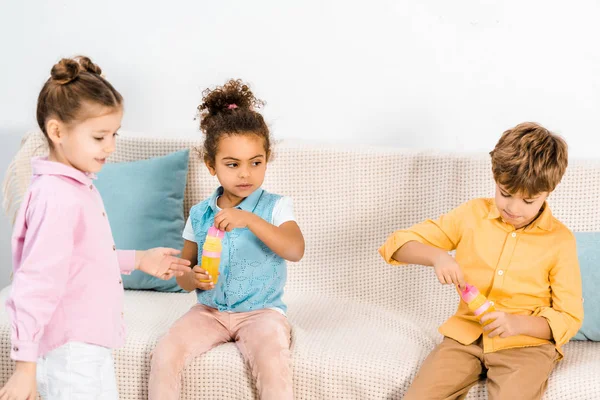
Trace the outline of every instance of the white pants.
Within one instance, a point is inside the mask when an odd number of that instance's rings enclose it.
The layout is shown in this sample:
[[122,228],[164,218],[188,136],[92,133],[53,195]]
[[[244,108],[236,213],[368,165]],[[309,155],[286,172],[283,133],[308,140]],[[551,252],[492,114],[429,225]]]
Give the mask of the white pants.
[[37,368],[37,388],[42,400],[118,400],[118,395],[112,354],[112,350],[100,346],[77,342],[69,342],[38,359]]

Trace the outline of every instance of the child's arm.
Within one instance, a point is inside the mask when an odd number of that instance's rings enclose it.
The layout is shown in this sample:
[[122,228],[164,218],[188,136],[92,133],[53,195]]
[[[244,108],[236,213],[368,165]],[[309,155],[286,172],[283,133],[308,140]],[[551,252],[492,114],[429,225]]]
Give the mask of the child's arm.
[[184,240],[184,244],[183,249],[181,253],[181,258],[189,261],[191,266],[196,266],[198,263],[198,248],[197,243],[189,240]]
[[275,253],[287,261],[297,262],[301,260],[304,254],[305,244],[303,236],[299,227],[295,221],[288,221],[277,227],[252,213],[252,217],[247,227],[266,245]]
[[532,316],[523,316],[517,315],[516,317],[520,320],[521,330],[521,334],[542,339],[549,340],[553,339],[552,331],[548,322],[549,321],[542,317]]
[[[12,349],[11,356],[15,361],[37,362],[39,342],[50,319],[54,313],[66,290],[70,272],[72,255],[76,239],[75,230],[79,223],[80,207],[76,204],[63,204],[58,197],[53,195],[28,204],[23,226],[27,226],[16,243],[15,256],[20,258],[14,272],[11,292],[6,304],[12,325]],[[21,229],[18,225],[14,229]]]
[[305,246],[304,238],[299,227],[295,221],[289,221],[284,223],[278,227],[266,221],[253,213],[234,208],[228,208],[220,211],[215,217],[215,226],[220,229],[226,231],[230,231],[236,228],[248,228],[270,249],[279,256],[289,261],[297,262],[303,257]]
[[580,328],[583,320],[582,282],[577,253],[576,240],[571,233],[570,237],[563,240],[557,254],[557,259],[549,273],[549,277],[552,299],[551,307],[540,307],[531,318],[543,318],[551,331],[551,337],[559,347],[568,342],[577,332]]
[[416,264],[426,266],[433,266],[446,256],[452,258],[448,253],[448,251],[413,240],[406,243],[392,254],[392,259],[403,264]]
[[[434,261],[440,253],[436,250],[447,252],[455,249],[459,242],[462,236],[462,223],[472,206],[471,202],[467,202],[434,220],[430,219],[417,224],[408,229],[402,229],[397,231],[390,235],[384,244],[380,247],[379,252],[386,262],[395,265],[412,263],[432,266]],[[403,246],[412,241],[418,242],[424,246],[415,246],[402,250]],[[426,253],[421,254],[422,250]]]
[[462,289],[466,284],[462,270],[454,258],[449,255],[447,251],[415,241],[410,241],[405,244],[392,255],[392,258],[399,263],[416,264],[433,267],[436,275],[440,283],[445,284],[452,284]]
[[190,261],[182,258],[176,257],[181,251],[171,248],[154,248],[144,251],[135,251],[135,269],[164,280],[169,280],[174,276],[176,277],[181,276],[189,271]]
[[484,324],[490,319],[492,322],[484,326],[483,330],[491,338],[498,336],[502,338],[518,335],[524,335],[552,341],[553,335],[548,320],[542,317],[510,314],[505,312],[495,311],[484,315],[481,319],[481,323]]
[[455,250],[462,236],[462,223],[473,204],[466,203],[435,220],[428,220],[415,225],[409,229],[396,231],[390,236],[379,250],[380,254],[386,262],[396,265],[405,264],[416,264],[434,267],[436,275],[442,284],[453,284],[463,289],[465,283],[462,271],[453,257],[449,255],[448,251]]
[[140,270],[151,275],[164,280],[170,279],[174,276],[179,276],[188,271],[189,261],[181,258],[175,257],[181,251],[171,248],[155,248],[143,251],[135,250],[117,250],[118,263],[122,274],[130,274],[135,270]]
[[39,353],[39,342],[50,319],[54,313],[66,290],[74,244],[76,239],[75,232],[79,216],[79,208],[77,204],[65,204],[57,196],[49,196],[35,203],[24,204],[26,216],[21,226],[16,225],[14,229],[22,229],[22,232],[15,232],[18,238],[14,256],[20,257],[18,266],[14,273],[11,291],[6,306],[11,322],[11,358],[16,361],[16,370],[0,392],[2,396],[14,395],[18,398],[33,398],[36,388],[36,363]]
[[489,313],[482,318],[482,322],[488,319],[497,319],[485,327],[490,332],[489,337],[497,336],[504,337],[516,335],[525,335],[554,341],[559,348],[570,340],[577,332],[581,326],[583,318],[582,290],[581,277],[577,257],[576,242],[572,236],[561,241],[561,246],[558,250],[556,263],[550,268],[549,277],[552,299],[551,306],[540,307],[530,316],[515,315],[499,312]]

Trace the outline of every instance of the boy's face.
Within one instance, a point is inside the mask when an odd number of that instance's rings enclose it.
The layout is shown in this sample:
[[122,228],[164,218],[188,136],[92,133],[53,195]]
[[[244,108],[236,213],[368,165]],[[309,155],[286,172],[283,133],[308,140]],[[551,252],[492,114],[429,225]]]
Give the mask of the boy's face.
[[499,212],[503,221],[514,226],[516,230],[527,225],[537,218],[541,208],[548,196],[549,192],[542,192],[530,198],[524,197],[519,194],[512,194],[497,183],[496,185],[495,202]]

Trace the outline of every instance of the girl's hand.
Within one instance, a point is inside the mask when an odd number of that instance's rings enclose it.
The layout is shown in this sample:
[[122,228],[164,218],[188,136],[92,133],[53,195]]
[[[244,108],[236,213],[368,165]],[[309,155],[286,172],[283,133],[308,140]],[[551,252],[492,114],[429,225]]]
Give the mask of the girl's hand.
[[0,388],[0,400],[34,400],[37,398],[36,383],[36,364],[31,362],[22,362],[18,361],[16,364],[16,370],[1,390]]
[[211,279],[212,277],[203,269],[199,266],[194,266],[192,270],[193,274],[192,278],[194,286],[198,289],[203,290],[210,290],[214,289],[214,285]]
[[215,216],[214,225],[220,230],[229,232],[234,229],[239,228],[246,228],[255,216],[255,215],[249,212],[235,208],[227,208],[222,210]]
[[501,338],[505,338],[521,334],[522,330],[519,316],[503,312],[496,311],[484,315],[481,319],[481,323],[483,324],[487,321],[492,320],[494,321],[483,327],[484,332],[488,333],[488,337],[492,338],[499,335]]
[[189,271],[190,261],[176,257],[174,256],[181,252],[178,250],[167,248],[155,248],[149,250],[136,252],[136,268],[151,275],[159,278],[165,280],[171,279],[174,276],[182,276],[184,273]]

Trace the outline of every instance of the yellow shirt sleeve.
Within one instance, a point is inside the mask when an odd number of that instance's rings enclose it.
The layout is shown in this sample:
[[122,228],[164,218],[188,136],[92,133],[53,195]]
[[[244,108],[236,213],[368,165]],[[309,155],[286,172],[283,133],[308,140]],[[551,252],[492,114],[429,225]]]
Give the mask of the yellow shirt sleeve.
[[534,315],[546,318],[551,329],[556,346],[559,348],[570,340],[580,329],[583,319],[582,285],[576,247],[576,241],[573,235],[569,232],[570,237],[566,237],[562,240],[561,247],[557,253],[556,263],[551,268],[549,274],[552,298],[552,307],[540,307],[535,311]]
[[464,219],[470,213],[466,212],[472,207],[471,202],[467,202],[447,213],[435,220],[428,220],[417,224],[406,230],[399,230],[390,235],[386,241],[379,249],[380,254],[388,264],[397,265],[401,265],[406,264],[398,261],[392,258],[393,254],[405,244],[410,241],[415,241],[448,251],[454,250],[461,238],[462,234],[462,229],[461,225]]

